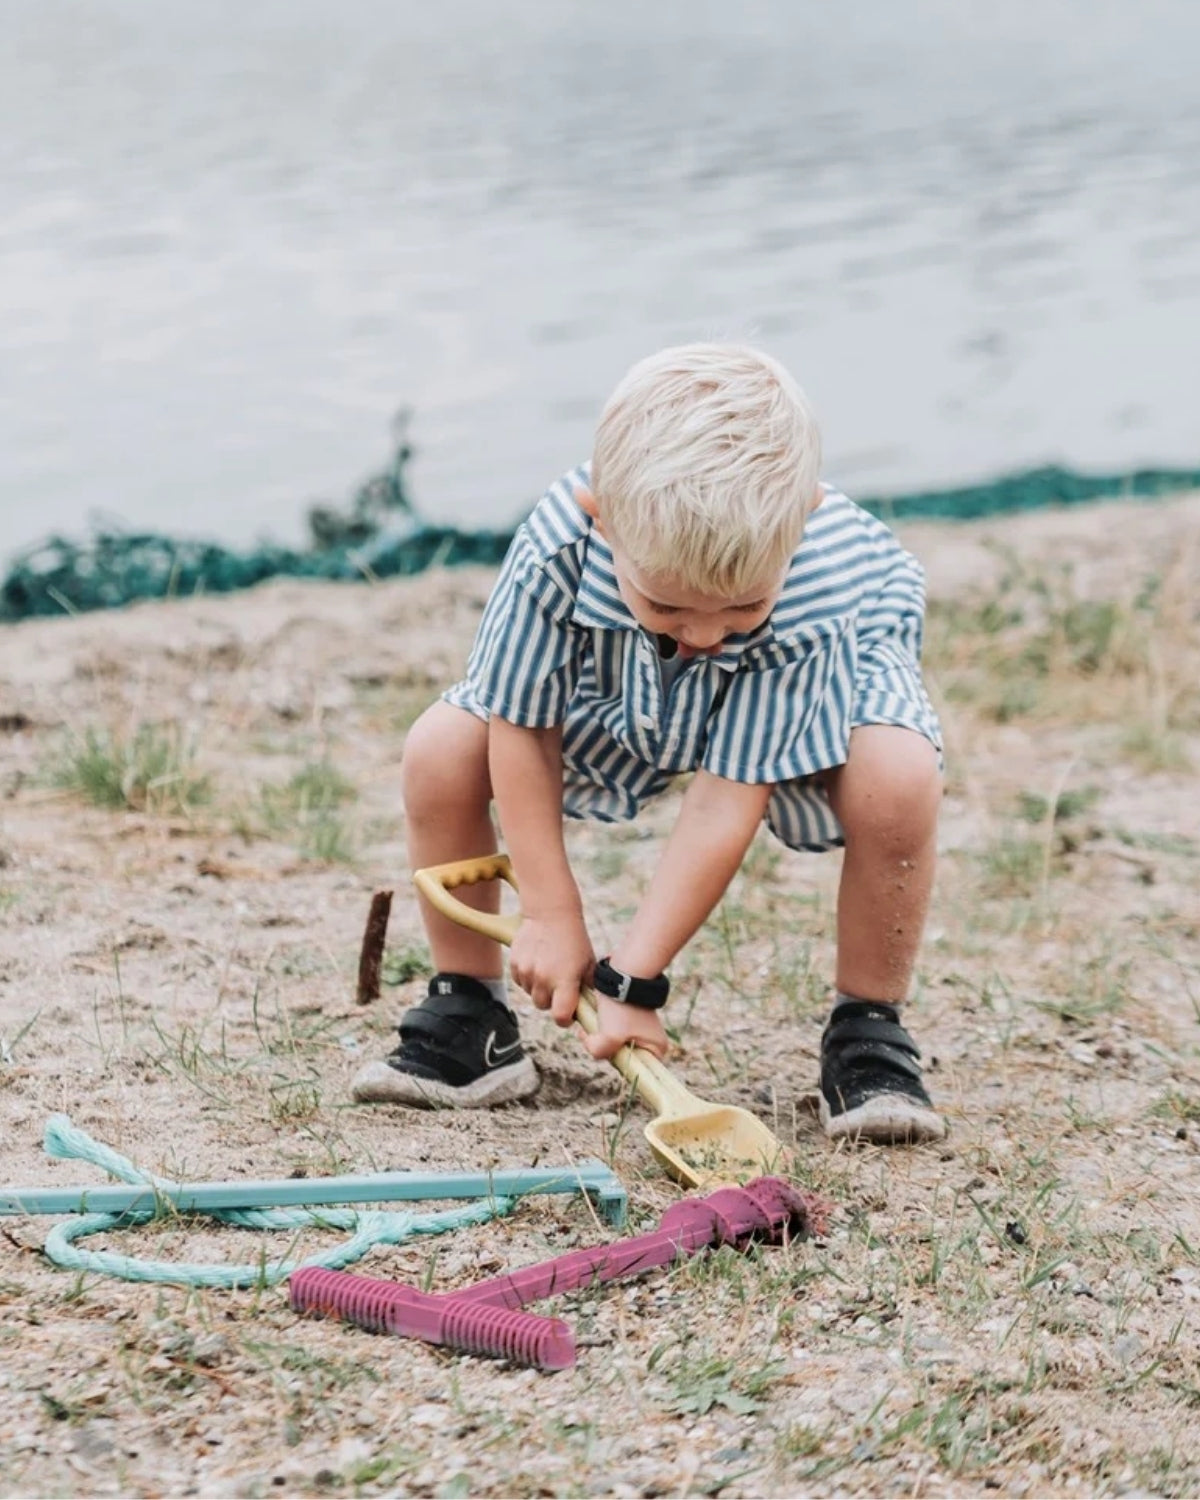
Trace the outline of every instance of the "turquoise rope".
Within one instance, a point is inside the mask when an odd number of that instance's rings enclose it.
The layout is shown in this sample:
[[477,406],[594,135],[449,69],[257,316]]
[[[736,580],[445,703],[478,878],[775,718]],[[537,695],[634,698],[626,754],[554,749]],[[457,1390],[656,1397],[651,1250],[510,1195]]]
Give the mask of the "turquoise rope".
[[[226,1224],[248,1229],[300,1231],[310,1227],[352,1230],[351,1237],[339,1245],[299,1261],[285,1260],[228,1266],[151,1261],[109,1252],[86,1251],[76,1248],[74,1241],[103,1232],[134,1227],[174,1215],[169,1206],[124,1214],[88,1214],[52,1227],[43,1248],[49,1260],[63,1269],[100,1274],[131,1281],[223,1288],[272,1286],[302,1267],[340,1268],[358,1261],[376,1245],[399,1243],[416,1236],[437,1234],[484,1222],[510,1211],[515,1199],[492,1197],[477,1203],[425,1214],[333,1209],[209,1210],[207,1216]],[[124,1182],[170,1190],[170,1181],[139,1169],[128,1159],[77,1128],[66,1115],[54,1115],[47,1122],[43,1147],[52,1158],[88,1160]]]

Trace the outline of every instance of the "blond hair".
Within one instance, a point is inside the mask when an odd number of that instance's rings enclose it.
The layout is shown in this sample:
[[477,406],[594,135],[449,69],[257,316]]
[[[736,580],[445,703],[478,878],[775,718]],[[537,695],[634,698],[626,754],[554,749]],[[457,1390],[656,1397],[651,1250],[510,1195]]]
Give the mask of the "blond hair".
[[674,578],[685,587],[735,597],[786,567],[819,496],[820,438],[816,420],[802,391],[779,362],[750,347],[696,342],[664,350],[637,363],[620,382],[602,412],[595,439],[591,483],[598,514],[608,536],[646,573]]

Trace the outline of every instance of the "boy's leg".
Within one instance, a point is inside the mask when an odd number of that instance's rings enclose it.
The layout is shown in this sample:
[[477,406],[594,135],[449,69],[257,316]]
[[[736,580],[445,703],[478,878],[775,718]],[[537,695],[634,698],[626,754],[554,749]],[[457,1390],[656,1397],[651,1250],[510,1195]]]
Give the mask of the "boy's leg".
[[[467,711],[438,700],[417,720],[407,735],[401,769],[406,841],[410,868],[416,869],[494,853],[497,847],[491,809],[487,724]],[[436,969],[496,980],[503,975],[503,961],[499,944],[450,920],[418,895],[418,903]],[[499,911],[499,892],[495,881],[464,887],[455,893],[464,903],[484,912]]]
[[837,910],[837,1003],[821,1041],[821,1117],[828,1135],[884,1141],[939,1140],[946,1131],[922,1084],[918,1050],[900,1023],[899,1008],[908,995],[925,922],[935,872],[937,821],[943,786],[937,751],[922,735],[899,726],[871,725],[853,729],[846,764],[826,776],[828,800],[844,832],[845,852]]
[[[448,919],[418,897],[436,971],[425,1000],[402,1018],[399,1044],[389,1058],[366,1065],[353,1080],[352,1093],[359,1102],[395,1102],[427,1107],[477,1107],[502,1103],[528,1095],[537,1088],[537,1073],[522,1049],[517,1022],[505,999],[503,960],[499,944]],[[489,854],[496,850],[488,769],[486,724],[465,710],[439,700],[426,711],[409,732],[404,750],[403,783],[408,851],[413,869]],[[494,882],[462,888],[458,895],[466,903],[489,913],[499,909],[499,892]]]

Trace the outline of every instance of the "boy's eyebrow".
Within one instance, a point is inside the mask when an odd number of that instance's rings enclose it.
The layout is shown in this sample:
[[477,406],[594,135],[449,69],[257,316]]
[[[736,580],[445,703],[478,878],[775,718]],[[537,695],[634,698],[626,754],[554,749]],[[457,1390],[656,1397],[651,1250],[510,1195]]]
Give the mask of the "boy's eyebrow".
[[632,584],[635,592],[639,594],[643,601],[653,608],[666,611],[679,610],[680,606],[672,605],[661,602],[643,588],[637,585],[633,580],[628,580]]
[[[646,603],[652,608],[658,611],[674,613],[683,612],[683,607],[662,602],[639,590]],[[727,606],[731,611],[748,611],[760,608],[767,603],[767,596],[763,595],[757,599]]]

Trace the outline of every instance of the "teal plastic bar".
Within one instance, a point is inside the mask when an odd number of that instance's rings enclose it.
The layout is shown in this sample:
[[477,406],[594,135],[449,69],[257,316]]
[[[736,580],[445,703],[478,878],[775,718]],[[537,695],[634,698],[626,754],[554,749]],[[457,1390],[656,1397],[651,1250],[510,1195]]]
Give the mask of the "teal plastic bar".
[[620,1228],[626,1220],[627,1194],[619,1178],[603,1163],[590,1159],[572,1167],[500,1169],[489,1172],[397,1172],[352,1176],[144,1185],[109,1184],[87,1187],[42,1188],[0,1187],[0,1216],[93,1213],[155,1212],[168,1207],[176,1212],[432,1200],[521,1196],[528,1194],[586,1192],[606,1222]]

